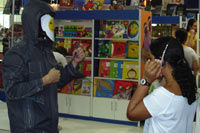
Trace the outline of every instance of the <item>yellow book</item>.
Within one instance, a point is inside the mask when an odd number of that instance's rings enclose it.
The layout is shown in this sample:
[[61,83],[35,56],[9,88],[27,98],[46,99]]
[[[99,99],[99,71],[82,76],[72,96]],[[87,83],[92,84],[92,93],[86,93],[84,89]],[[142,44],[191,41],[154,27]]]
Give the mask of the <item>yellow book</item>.
[[122,78],[125,79],[138,79],[139,75],[139,69],[138,62],[126,61],[123,62],[123,63]]

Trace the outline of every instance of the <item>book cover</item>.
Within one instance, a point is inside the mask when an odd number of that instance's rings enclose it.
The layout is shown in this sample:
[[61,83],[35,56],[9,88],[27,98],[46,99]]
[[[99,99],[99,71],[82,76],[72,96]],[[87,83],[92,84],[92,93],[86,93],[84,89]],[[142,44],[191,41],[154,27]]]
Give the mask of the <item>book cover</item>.
[[139,42],[135,41],[128,41],[127,44],[127,53],[126,51],[127,55],[127,58],[136,59],[138,59],[139,53]]
[[96,95],[96,97],[112,97],[114,89],[114,83],[115,81],[114,80],[104,79],[98,79],[96,82],[96,88],[95,86],[96,91],[95,89]]
[[110,60],[100,60],[99,67],[99,76],[102,77],[109,77],[110,67]]
[[89,60],[85,60],[83,66],[83,74],[87,76],[91,76],[91,70],[92,66],[91,65],[91,61]]
[[125,61],[123,63],[123,69],[122,78],[125,79],[138,79],[139,75],[139,70],[138,63],[137,62]]
[[73,40],[65,38],[64,41],[64,47],[67,51],[67,55],[72,56],[72,51],[73,53],[72,47],[72,43],[71,45],[72,41]]
[[78,48],[79,48],[80,44],[80,40],[78,39],[72,39],[71,42],[71,47],[72,51],[71,55],[72,55],[74,50]]
[[75,79],[73,83],[73,87],[72,94],[79,95],[81,95],[82,81],[82,79]]
[[118,69],[117,78],[120,78],[121,80],[122,76],[123,66],[123,61],[118,61]]
[[74,84],[74,80],[72,80],[72,81],[68,83],[61,89],[61,93],[73,94],[72,93],[72,92]]
[[82,81],[81,96],[82,95],[90,96],[91,88],[91,81],[84,79]]
[[112,42],[107,40],[100,40],[98,43],[98,55],[96,56],[101,57],[110,57],[111,55]]
[[110,70],[109,77],[112,78],[117,78],[118,76],[118,61],[114,60],[111,60],[110,63]]
[[91,57],[92,53],[92,40],[81,40],[79,47],[84,51],[86,57]]
[[116,79],[115,84],[113,95],[113,98],[122,99],[129,99],[131,96],[133,92],[137,86],[137,83],[136,83],[132,81],[127,81],[117,80]]
[[113,40],[112,43],[112,50],[111,57],[114,58],[125,58],[126,54],[126,46],[127,42],[125,41],[117,41]]

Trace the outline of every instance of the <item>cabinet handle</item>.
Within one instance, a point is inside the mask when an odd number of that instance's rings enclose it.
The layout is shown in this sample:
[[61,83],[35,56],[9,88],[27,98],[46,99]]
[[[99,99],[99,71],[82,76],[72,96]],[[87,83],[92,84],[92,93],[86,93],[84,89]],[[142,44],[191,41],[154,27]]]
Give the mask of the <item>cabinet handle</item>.
[[111,111],[113,111],[113,102],[111,100]]
[[66,96],[66,107],[68,105],[68,101]]
[[69,106],[71,107],[71,98],[69,98],[70,100]]
[[117,102],[115,100],[115,111],[117,111]]

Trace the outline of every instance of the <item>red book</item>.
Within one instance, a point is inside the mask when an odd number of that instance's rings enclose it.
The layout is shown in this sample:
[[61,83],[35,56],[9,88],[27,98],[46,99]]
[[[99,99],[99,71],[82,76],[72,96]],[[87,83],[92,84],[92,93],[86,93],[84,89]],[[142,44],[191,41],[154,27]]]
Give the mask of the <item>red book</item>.
[[126,50],[126,46],[127,42],[125,41],[112,41],[112,50],[111,57],[114,58],[125,58],[126,52],[125,54]]
[[99,76],[102,77],[109,77],[110,67],[110,60],[100,60],[99,67]]
[[91,61],[84,61],[83,70],[83,74],[87,76],[91,76]]

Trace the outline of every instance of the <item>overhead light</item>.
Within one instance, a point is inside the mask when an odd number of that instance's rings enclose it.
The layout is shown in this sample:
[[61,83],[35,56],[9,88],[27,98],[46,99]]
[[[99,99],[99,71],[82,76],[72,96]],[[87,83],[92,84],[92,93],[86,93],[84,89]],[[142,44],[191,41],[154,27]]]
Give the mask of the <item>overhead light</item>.
[[153,24],[152,22],[152,26],[154,27],[158,25],[157,24]]

